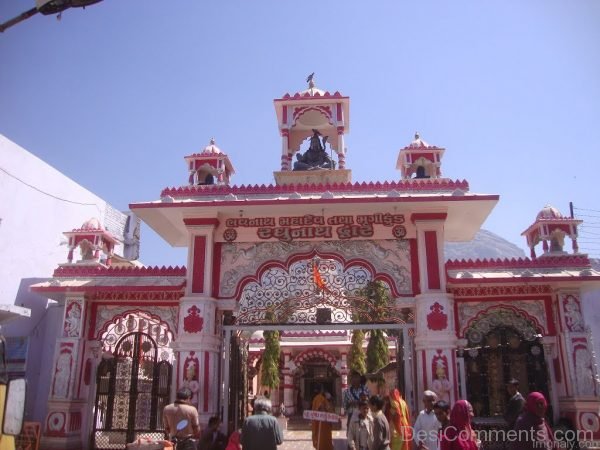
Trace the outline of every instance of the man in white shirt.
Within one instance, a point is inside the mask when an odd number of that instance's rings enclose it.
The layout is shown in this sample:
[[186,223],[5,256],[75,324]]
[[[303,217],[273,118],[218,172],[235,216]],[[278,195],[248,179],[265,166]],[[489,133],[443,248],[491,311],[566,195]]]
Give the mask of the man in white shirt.
[[416,450],[436,450],[437,446],[437,434],[441,425],[434,413],[433,406],[438,397],[435,392],[428,390],[423,393],[423,400],[424,408],[418,415],[413,427],[413,438]]
[[371,416],[369,406],[367,401],[363,400],[358,403],[356,420],[350,421],[350,427],[348,431],[348,449],[353,450],[370,450],[373,446],[373,420]]

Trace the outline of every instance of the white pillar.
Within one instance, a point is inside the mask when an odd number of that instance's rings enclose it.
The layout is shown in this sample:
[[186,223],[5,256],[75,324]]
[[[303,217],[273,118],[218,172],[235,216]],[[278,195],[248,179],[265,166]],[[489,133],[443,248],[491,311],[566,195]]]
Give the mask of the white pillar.
[[281,166],[281,171],[291,170],[290,164],[289,153],[289,129],[281,129],[282,141],[282,145]]

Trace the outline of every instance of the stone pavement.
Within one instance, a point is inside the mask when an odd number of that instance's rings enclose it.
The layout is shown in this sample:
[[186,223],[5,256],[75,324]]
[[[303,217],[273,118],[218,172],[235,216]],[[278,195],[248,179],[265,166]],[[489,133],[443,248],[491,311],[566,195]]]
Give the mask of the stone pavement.
[[[284,443],[278,447],[278,450],[309,450],[313,449],[312,442],[312,436],[311,431],[303,430],[284,430]],[[345,430],[334,430],[333,432],[334,450],[347,450],[346,439],[346,434]]]

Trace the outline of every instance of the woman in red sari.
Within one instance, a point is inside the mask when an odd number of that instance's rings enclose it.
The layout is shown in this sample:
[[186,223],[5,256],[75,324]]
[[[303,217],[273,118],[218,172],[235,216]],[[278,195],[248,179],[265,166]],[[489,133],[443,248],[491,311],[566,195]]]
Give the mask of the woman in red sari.
[[479,445],[474,432],[471,426],[471,419],[473,416],[473,409],[470,403],[465,400],[459,400],[454,405],[450,414],[450,421],[449,425],[443,432],[440,439],[440,450],[477,450]]
[[398,389],[391,389],[389,396],[389,405],[385,410],[386,416],[390,425],[391,437],[390,446],[392,450],[410,450],[412,441],[412,430],[410,422],[410,414],[408,406],[402,397]]
[[539,392],[531,392],[527,397],[523,413],[517,419],[514,429],[517,434],[517,439],[513,441],[510,447],[513,450],[552,449],[554,446],[553,432],[546,421],[545,416],[547,408],[547,402],[543,394]]

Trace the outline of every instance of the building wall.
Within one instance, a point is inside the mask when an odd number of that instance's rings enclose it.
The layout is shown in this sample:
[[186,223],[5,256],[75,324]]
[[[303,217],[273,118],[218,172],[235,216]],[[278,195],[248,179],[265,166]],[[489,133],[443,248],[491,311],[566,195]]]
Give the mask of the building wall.
[[581,297],[582,311],[586,324],[590,329],[593,342],[593,348],[596,358],[596,362],[598,362],[600,358],[600,308],[597,307],[600,303],[600,289],[582,289]]
[[[62,307],[57,308],[46,299],[29,291],[31,285],[51,275],[59,263],[66,263],[68,250],[63,232],[80,227],[86,220],[95,217],[117,236],[122,236],[128,216],[113,208],[103,200],[7,138],[0,134],[0,268],[0,303],[24,306],[31,309],[31,318],[18,319],[2,327],[2,332],[7,336],[29,336],[29,351],[27,361],[28,395],[27,420],[44,421],[49,386],[48,367],[52,367],[55,340],[62,315]],[[121,245],[114,250],[122,256],[124,250]]]

